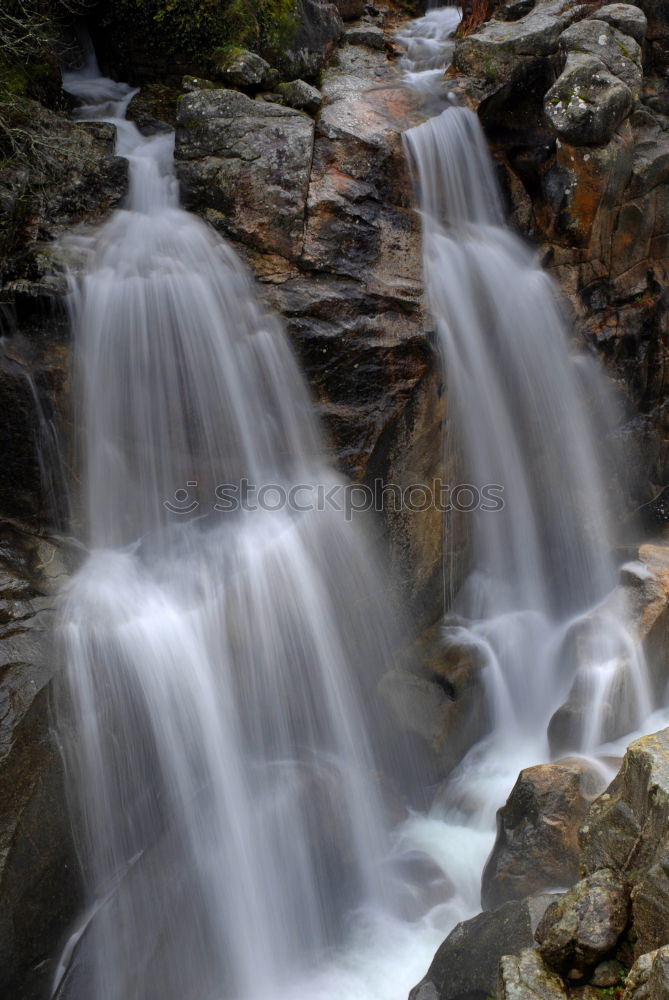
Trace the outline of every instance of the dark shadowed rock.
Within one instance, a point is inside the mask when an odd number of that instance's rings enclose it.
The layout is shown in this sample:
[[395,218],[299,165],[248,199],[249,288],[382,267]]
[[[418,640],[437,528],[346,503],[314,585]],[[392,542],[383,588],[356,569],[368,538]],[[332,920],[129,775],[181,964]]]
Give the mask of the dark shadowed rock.
[[540,954],[533,949],[525,949],[517,956],[513,955],[505,956],[500,961],[496,992],[497,1000],[566,1000],[567,993],[561,978],[552,971],[542,959]]
[[298,0],[297,7],[298,28],[291,41],[283,59],[292,75],[313,80],[332,57],[337,44],[345,31],[342,18],[336,5],[322,0]]
[[79,882],[66,805],[60,756],[49,725],[49,695],[57,664],[53,647],[54,593],[68,572],[62,551],[52,543],[5,527],[0,534],[0,785],[0,995],[25,1000],[42,1000],[48,993],[58,947],[79,902]]
[[351,20],[360,17],[364,12],[367,5],[365,0],[333,0],[334,4],[337,8],[343,20]]
[[304,215],[313,144],[313,121],[307,116],[290,108],[250,98],[234,90],[202,90],[185,95],[179,103],[176,143],[177,170],[186,206],[197,210],[225,235],[268,251],[280,253],[291,260],[301,252],[304,225]]
[[484,913],[457,925],[439,948],[425,977],[410,993],[410,1000],[458,1000],[466,998],[488,997],[495,993],[498,964],[502,956],[519,951],[532,945],[534,932],[546,908],[554,897],[542,895],[506,904],[494,911]]
[[497,836],[494,848],[483,872],[482,887],[482,904],[488,910],[512,899],[519,899],[542,890],[564,888],[577,881],[579,870],[578,849],[578,831],[596,795],[603,790],[604,782],[598,771],[585,759],[573,758],[549,764],[535,766],[522,771],[505,805],[497,813]]
[[578,883],[548,908],[537,928],[535,936],[542,957],[550,967],[567,976],[573,973],[579,978],[613,951],[630,921],[629,885],[610,869],[602,869]]

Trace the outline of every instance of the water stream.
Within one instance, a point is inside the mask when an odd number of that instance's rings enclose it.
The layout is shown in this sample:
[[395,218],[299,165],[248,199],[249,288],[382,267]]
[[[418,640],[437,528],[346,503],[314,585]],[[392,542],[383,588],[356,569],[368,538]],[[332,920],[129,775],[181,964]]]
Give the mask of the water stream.
[[[64,1000],[405,1000],[453,923],[478,911],[481,872],[494,838],[494,816],[522,767],[549,759],[547,725],[568,697],[585,706],[572,750],[587,753],[644,725],[653,709],[642,660],[625,628],[625,609],[604,602],[617,580],[611,529],[615,514],[606,492],[612,465],[604,441],[609,405],[595,364],[572,356],[556,292],[526,246],[506,226],[489,155],[475,115],[453,107],[406,134],[423,219],[426,298],[438,336],[468,477],[504,487],[504,511],[472,515],[471,572],[442,628],[445,645],[474,644],[483,654],[489,731],[460,764],[431,812],[394,820],[378,776],[399,736],[388,728],[376,696],[376,681],[392,664],[395,637],[375,558],[363,529],[332,508],[304,510],[281,501],[298,485],[311,497],[340,483],[327,463],[308,394],[280,325],[260,304],[251,279],[231,249],[202,222],[179,208],[171,133],[145,138],[124,116],[133,90],[102,76],[92,60],[64,84],[82,102],[81,117],[112,121],[131,172],[128,200],[96,233],[77,238],[86,263],[72,290],[89,558],[66,592],[62,629],[68,663],[61,726],[90,905],[63,958],[54,991]],[[450,9],[433,11],[404,30],[411,87],[440,86],[455,18]],[[258,510],[229,500],[240,482],[268,489]],[[410,755],[398,744],[390,766],[412,780]]]

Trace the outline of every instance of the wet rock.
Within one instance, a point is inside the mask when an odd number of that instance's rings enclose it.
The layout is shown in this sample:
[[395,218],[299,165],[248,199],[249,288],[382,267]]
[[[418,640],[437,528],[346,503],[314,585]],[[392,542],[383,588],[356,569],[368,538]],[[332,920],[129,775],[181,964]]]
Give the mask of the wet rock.
[[637,957],[664,945],[669,938],[669,878],[667,860],[669,851],[669,729],[634,741],[626,752],[620,772],[604,794],[595,801],[580,833],[582,870],[587,873],[606,867],[631,880],[633,925],[636,938],[635,953]]
[[458,924],[439,948],[424,979],[411,991],[409,1000],[459,1000],[466,997],[495,995],[498,965],[501,957],[532,946],[534,932],[546,908],[554,897],[545,894],[520,901],[508,903],[493,911],[484,913]]
[[631,111],[633,103],[633,93],[620,79],[609,72],[602,61],[593,56],[571,53],[568,58],[565,70],[546,95],[544,105],[546,115],[556,133],[565,141],[576,146],[587,145],[600,145],[608,141],[618,127]]
[[385,49],[386,40],[382,30],[371,25],[363,25],[347,30],[344,38],[349,45],[358,45],[380,50]]
[[578,849],[578,831],[596,795],[603,790],[604,781],[596,769],[584,759],[570,758],[552,764],[540,765],[522,770],[505,805],[497,813],[497,839],[483,873],[482,886],[482,904],[488,910],[512,899],[517,899],[542,890],[567,887],[577,880],[579,871]]
[[0,994],[38,1000],[48,995],[58,948],[79,902],[79,881],[71,832],[64,805],[65,794],[60,756],[49,725],[50,687],[58,665],[52,646],[54,592],[69,571],[59,546],[5,526],[0,530],[0,783],[2,807],[0,818]]
[[643,11],[638,6],[625,3],[612,3],[599,8],[596,12],[597,20],[604,21],[624,34],[629,36],[642,46],[646,34],[647,19]]
[[215,60],[217,75],[224,83],[236,87],[247,88],[258,87],[264,83],[270,70],[270,64],[256,54],[247,50],[239,49],[231,49],[229,50],[220,50]]
[[343,21],[336,5],[322,0],[298,0],[297,7],[298,28],[288,47],[284,60],[292,76],[315,79],[319,72],[329,61],[333,55],[337,44],[344,32]]
[[288,83],[279,84],[276,89],[283,99],[285,104],[295,109],[304,110],[312,114],[317,113],[323,102],[323,98],[319,90],[302,80],[296,80]]
[[497,1000],[565,1000],[567,993],[561,978],[552,971],[542,959],[540,954],[533,949],[525,949],[517,956],[508,955],[502,958],[499,965],[497,985]]
[[295,259],[301,253],[306,198],[312,157],[313,121],[307,116],[290,108],[251,99],[239,92],[226,90],[204,90],[185,95],[179,103],[176,142],[177,173],[182,187],[182,196],[187,207],[197,210],[225,235],[267,251],[280,253],[288,259]]
[[601,869],[578,883],[548,908],[537,929],[535,936],[540,953],[549,966],[563,974],[585,973],[611,953],[628,925],[630,913],[629,889],[625,882],[610,869]]
[[665,1000],[669,995],[669,944],[641,956],[634,964],[627,975],[623,1000]]

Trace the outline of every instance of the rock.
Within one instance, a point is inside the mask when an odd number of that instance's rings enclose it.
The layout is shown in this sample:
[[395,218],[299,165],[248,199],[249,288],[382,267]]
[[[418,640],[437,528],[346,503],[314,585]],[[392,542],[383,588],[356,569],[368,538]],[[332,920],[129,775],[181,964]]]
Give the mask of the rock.
[[497,839],[483,873],[482,884],[482,905],[488,910],[512,899],[518,899],[541,890],[562,888],[573,884],[579,878],[578,831],[596,795],[603,790],[604,782],[599,772],[585,759],[574,758],[528,768],[521,772],[504,806],[497,813]]
[[50,727],[49,704],[57,663],[52,649],[54,592],[69,571],[59,546],[4,526],[0,530],[0,768],[0,994],[34,1000],[48,996],[60,942],[80,903],[78,869],[69,821],[64,806],[65,792],[60,754]]
[[604,989],[619,985],[621,982],[625,973],[623,965],[617,959],[610,959],[598,964],[590,978],[590,984],[595,987]]
[[182,187],[182,197],[187,207],[200,211],[206,219],[227,236],[267,251],[280,253],[290,260],[298,257],[302,248],[305,208],[311,164],[314,127],[310,117],[292,109],[252,99],[234,90],[204,90],[185,95],[179,103],[176,142],[177,173]]
[[456,42],[452,61],[458,70],[475,78],[486,81],[491,87],[497,89],[527,73],[529,64],[557,52],[559,37],[566,28],[585,13],[584,9],[568,0],[539,0],[531,11],[519,20],[511,22],[492,20],[485,23],[477,30]]
[[534,949],[525,949],[517,956],[504,956],[501,960],[499,966],[496,995],[498,1000],[565,1000],[567,993],[561,979],[549,968]]
[[338,42],[344,33],[344,25],[336,5],[322,0],[298,0],[297,7],[298,28],[287,49],[284,61],[291,76],[314,79],[331,58]]
[[193,91],[219,89],[218,85],[214,82],[204,78],[187,75],[182,78],[182,90],[189,93]]
[[633,104],[633,93],[620,79],[609,72],[602,61],[594,56],[570,53],[564,71],[547,93],[544,102],[546,116],[555,131],[561,139],[573,145],[601,145],[607,142],[618,127],[631,111]]
[[585,973],[611,953],[628,925],[630,912],[629,901],[629,889],[623,880],[610,869],[601,869],[579,882],[548,908],[537,928],[535,936],[542,958],[554,969],[563,974]]
[[669,877],[666,861],[669,851],[669,729],[634,741],[626,752],[620,772],[604,794],[595,801],[580,833],[582,870],[588,873],[607,866],[632,882],[632,903],[633,925],[636,938],[635,953],[637,957],[664,945],[669,939]]
[[595,14],[597,20],[604,21],[624,34],[630,36],[641,46],[644,42],[647,26],[647,18],[641,9],[635,5],[624,3],[614,3],[598,8]]
[[306,111],[310,113],[315,114],[322,105],[323,99],[319,90],[302,80],[296,80],[288,83],[279,84],[276,89],[283,99],[285,104],[293,108]]
[[214,61],[217,76],[225,83],[235,87],[248,88],[259,87],[264,83],[270,70],[270,64],[255,53],[242,49],[224,49],[217,52]]
[[339,12],[344,21],[361,17],[363,14],[367,5],[366,0],[333,0],[334,4]]
[[384,50],[386,43],[384,32],[380,29],[371,25],[362,25],[346,31],[345,38],[346,42],[351,45],[355,45],[366,46],[375,49]]
[[666,1000],[669,995],[669,944],[650,952],[642,955],[634,964],[627,975],[623,1000]]
[[631,37],[612,27],[603,20],[589,18],[572,25],[562,33],[559,43],[560,50],[569,53],[591,55],[602,62],[608,70],[629,88],[634,98],[638,98],[641,92],[642,72],[641,68],[642,52],[640,45]]
[[489,996],[494,994],[497,978],[498,964],[503,955],[519,951],[532,945],[534,932],[545,910],[554,897],[546,894],[508,903],[493,911],[482,913],[471,919],[458,924],[438,949],[425,977],[411,992],[409,1000],[428,1000],[432,996],[437,1000],[456,1000],[470,996]]

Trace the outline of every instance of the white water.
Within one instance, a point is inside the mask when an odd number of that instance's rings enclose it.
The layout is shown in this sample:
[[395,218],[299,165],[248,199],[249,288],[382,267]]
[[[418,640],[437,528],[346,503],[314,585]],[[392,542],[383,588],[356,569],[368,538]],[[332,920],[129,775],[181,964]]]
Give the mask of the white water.
[[[453,923],[479,910],[480,875],[494,838],[494,816],[522,767],[548,759],[546,725],[575,680],[596,698],[574,749],[589,750],[621,734],[600,709],[621,684],[629,696],[625,728],[643,727],[649,709],[642,664],[624,629],[624,609],[602,609],[584,624],[581,616],[615,583],[605,491],[608,473],[584,398],[599,383],[589,364],[574,365],[552,287],[521,243],[505,228],[488,155],[476,122],[467,112],[451,111],[408,135],[421,193],[427,297],[443,346],[445,368],[472,480],[504,485],[506,512],[478,516],[473,530],[472,573],[444,630],[445,642],[474,641],[485,650],[492,731],[464,760],[429,816],[413,815],[392,832],[374,775],[386,735],[375,719],[375,679],[387,668],[393,639],[367,545],[357,530],[333,512],[212,512],[211,491],[219,482],[332,483],[300,376],[277,323],[260,309],[250,280],[230,250],[177,204],[170,135],[146,140],[123,117],[131,91],[90,71],[65,82],[87,105],[82,115],[113,120],[132,175],[129,201],[94,237],[83,240],[90,262],[74,297],[91,558],[71,586],[64,614],[72,724],[63,723],[65,748],[83,819],[83,854],[92,906],[72,944],[85,984],[68,985],[66,963],[59,998],[86,1000],[403,1000]],[[199,505],[190,516],[166,512],[162,500]],[[434,862],[426,878],[407,875],[411,860]],[[412,73],[420,74],[420,24],[406,33],[418,41]],[[432,43],[435,14],[425,19]]]
[[[60,965],[55,991],[76,1000],[266,1000],[277,997],[395,996],[399,963],[409,987],[441,936],[433,932],[421,956],[405,961],[410,933],[403,914],[421,915],[420,888],[405,867],[421,850],[409,840],[393,844],[377,773],[381,755],[402,767],[402,746],[390,747],[374,685],[389,665],[394,632],[378,583],[382,575],[360,530],[336,510],[220,510],[219,484],[274,484],[272,496],[297,484],[327,490],[339,481],[325,462],[311,404],[282,329],[259,305],[251,279],[232,251],[199,220],[179,209],[170,135],[146,139],[124,118],[131,88],[103,79],[93,66],[65,78],[65,87],[82,101],[81,117],[112,121],[118,130],[117,152],[129,161],[130,189],[126,204],[94,235],[75,236],[86,265],[72,292],[85,505],[91,554],[67,591],[62,621],[67,663],[61,729],[90,905]],[[381,966],[369,962],[370,947],[387,957]]]

